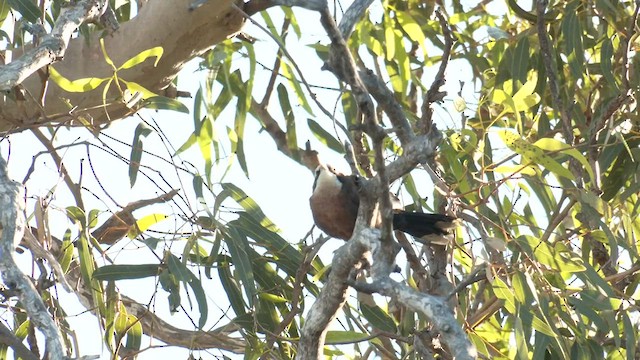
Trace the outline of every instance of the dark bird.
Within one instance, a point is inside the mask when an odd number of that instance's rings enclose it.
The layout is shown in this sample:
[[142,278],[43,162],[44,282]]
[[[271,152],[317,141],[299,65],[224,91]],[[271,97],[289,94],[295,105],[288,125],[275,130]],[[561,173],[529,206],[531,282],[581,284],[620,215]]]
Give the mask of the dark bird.
[[[310,198],[310,205],[315,224],[328,235],[345,240],[349,240],[353,233],[359,206],[358,179],[357,175],[342,175],[329,166],[319,165],[315,171],[315,178],[313,186],[313,192]],[[394,205],[393,228],[435,244],[447,244],[451,237],[452,231],[456,226],[456,219],[447,215],[410,212],[398,209]]]

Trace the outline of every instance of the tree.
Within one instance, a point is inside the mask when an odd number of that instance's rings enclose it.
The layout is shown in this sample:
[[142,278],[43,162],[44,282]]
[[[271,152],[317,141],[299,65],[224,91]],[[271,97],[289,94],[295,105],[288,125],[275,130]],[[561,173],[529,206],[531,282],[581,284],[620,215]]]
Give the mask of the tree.
[[[18,183],[10,181],[4,163],[0,184],[2,239],[0,262],[4,285],[5,324],[0,324],[2,359],[10,349],[23,359],[38,359],[43,340],[50,358],[80,357],[67,322],[63,288],[74,294],[101,325],[104,344],[112,356],[129,357],[148,351],[149,337],[190,351],[213,349],[248,357],[313,359],[325,355],[392,358],[636,358],[639,326],[636,302],[640,265],[638,257],[638,180],[637,53],[638,4],[634,2],[535,2],[529,11],[514,1],[471,4],[418,1],[356,1],[331,7],[323,0],[179,1],[4,1],[0,1],[0,19],[14,34],[2,33],[12,54],[0,69],[0,125],[9,151],[18,137],[30,132],[47,150],[28,154],[33,159],[21,184],[26,187],[48,177],[40,158],[50,156],[67,191],[50,184],[48,195],[27,193],[26,209]],[[327,238],[315,229],[301,240],[287,238],[239,183],[256,167],[246,153],[251,147],[267,148],[272,142],[294,167],[315,168],[319,153],[340,152],[353,172],[362,175],[360,209],[353,237],[331,255],[322,250]],[[462,221],[454,241],[446,247],[392,233],[389,188],[403,196],[408,211],[448,212]],[[202,82],[189,111],[174,80],[184,63],[198,57]],[[195,120],[186,140],[172,138],[145,108],[173,111],[176,118],[190,116]],[[323,32],[310,57],[290,51],[307,34],[320,31],[319,23],[299,22],[300,17],[318,19]],[[115,163],[129,173],[125,183],[137,197],[121,206],[115,184],[124,178]],[[212,294],[223,294],[228,302],[221,323],[212,320]],[[172,316],[153,309],[159,304],[192,320],[192,329],[170,325]],[[144,303],[128,297],[125,284],[151,284]],[[32,275],[14,261],[16,242],[32,256]],[[117,119],[137,124],[132,133],[109,134]],[[135,247],[134,263],[118,255]],[[244,22],[253,24],[252,33],[239,32]],[[314,64],[322,64],[323,76],[316,78]],[[153,136],[165,150],[150,149]],[[264,38],[277,53],[263,52]],[[396,262],[401,265],[401,274],[393,274]],[[380,228],[369,225],[380,216]],[[247,130],[258,125],[260,135]]]

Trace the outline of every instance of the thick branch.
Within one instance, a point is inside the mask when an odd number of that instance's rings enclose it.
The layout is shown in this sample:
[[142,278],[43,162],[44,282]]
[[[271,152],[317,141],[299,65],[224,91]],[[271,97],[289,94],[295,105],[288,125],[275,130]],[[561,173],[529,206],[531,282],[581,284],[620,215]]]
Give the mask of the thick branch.
[[453,313],[443,298],[439,296],[435,296],[419,292],[406,284],[394,281],[389,278],[376,279],[373,283],[365,283],[361,282],[352,284],[357,290],[369,293],[377,293],[392,298],[392,300],[402,304],[415,311],[423,314],[433,324],[434,330],[440,334],[443,342],[449,349],[453,358],[458,359],[474,359],[478,356],[475,347],[471,344],[462,328],[455,318]]
[[[136,17],[122,24],[118,30],[104,37],[106,52],[118,67],[144,50],[161,46],[165,52],[155,68],[153,58],[130,69],[119,71],[118,75],[121,79],[139,84],[161,96],[187,61],[203,53],[219,42],[237,33],[244,22],[244,17],[234,4],[237,0],[224,0],[208,1],[193,11],[188,10],[193,0],[150,0],[141,9]],[[106,103],[102,96],[102,87],[88,92],[78,93],[66,92],[53,83],[48,86],[45,100],[44,115],[39,99],[27,96],[24,101],[16,100],[14,96],[0,97],[0,132],[16,131],[51,123],[63,123],[73,125],[82,125],[81,118],[94,125],[102,125],[127,115],[132,111],[118,98],[122,95],[115,90],[108,93]],[[99,40],[100,34],[96,32],[88,38],[82,37],[71,39],[66,50],[64,59],[54,65],[55,69],[64,76],[72,80],[91,77],[106,78],[113,76],[113,68],[104,61]],[[40,94],[44,85],[41,77],[34,75],[26,79],[22,84],[29,94]],[[14,50],[14,57],[27,53],[28,49]],[[70,111],[69,104],[76,107]]]
[[414,133],[402,107],[395,98],[393,94],[381,79],[369,70],[361,70],[359,73],[364,84],[371,95],[387,115],[400,142],[404,146],[414,139]]
[[0,157],[0,224],[2,228],[2,234],[0,238],[0,270],[4,283],[11,289],[16,292],[29,317],[30,321],[43,333],[50,358],[55,359],[61,359],[65,356],[62,342],[62,336],[39,295],[29,278],[22,273],[14,259],[15,248],[20,242],[24,233],[25,220],[23,216],[24,201],[21,195],[22,190],[20,184],[9,179],[7,172],[6,162]]
[[40,44],[36,47],[28,51],[21,57],[4,66],[0,66],[0,91],[8,91],[20,84],[28,77],[43,67],[60,60],[64,57],[71,37],[78,27],[84,23],[95,21],[100,18],[107,6],[107,2],[103,0],[83,0],[62,8],[61,12],[50,34],[45,35]]
[[364,229],[356,227],[355,236],[335,253],[332,263],[331,272],[317,300],[312,306],[305,320],[304,326],[301,330],[297,359],[307,360],[324,358],[322,351],[329,323],[336,317],[338,311],[346,301],[347,281],[351,272],[356,264],[361,260],[364,253],[371,248],[371,244],[378,242],[380,235],[378,230],[366,228]]
[[454,359],[475,359],[477,356],[477,352],[474,346],[470,342],[462,328],[455,318],[453,313],[443,298],[430,295],[419,292],[404,283],[400,283],[387,279],[383,284],[381,294],[396,298],[398,302],[403,304],[417,312],[424,314],[434,326],[434,330],[438,331],[442,337],[443,342],[448,347]]
[[348,39],[350,36],[356,24],[362,17],[371,4],[372,4],[373,0],[357,0],[352,3],[344,14],[341,20],[339,25],[339,29],[344,39]]

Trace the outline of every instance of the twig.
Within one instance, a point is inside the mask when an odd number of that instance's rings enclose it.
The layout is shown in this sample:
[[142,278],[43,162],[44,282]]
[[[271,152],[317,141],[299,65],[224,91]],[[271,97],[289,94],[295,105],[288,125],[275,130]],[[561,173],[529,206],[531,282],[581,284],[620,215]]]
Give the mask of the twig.
[[22,240],[24,245],[31,251],[36,258],[41,258],[46,260],[56,276],[56,278],[67,292],[71,292],[71,285],[67,282],[60,264],[54,256],[39,243],[31,231],[26,231]]
[[564,136],[568,144],[573,144],[574,139],[571,124],[571,120],[564,105],[560,97],[557,76],[557,71],[554,65],[553,56],[550,42],[546,27],[545,18],[546,9],[548,4],[548,0],[536,0],[537,24],[537,30],[542,57],[546,72],[549,81],[549,85],[554,112],[559,112]]
[[[551,217],[548,225],[544,233],[540,239],[540,242],[547,242],[550,236],[559,224],[566,219],[569,213],[573,208],[573,207],[577,202],[576,198],[571,197],[568,204],[564,208],[561,212],[560,208],[556,209],[556,211],[553,217]],[[561,203],[558,204],[560,207]]]
[[[315,104],[325,115],[331,119],[333,119],[333,115],[319,102],[315,94],[312,90],[303,73],[294,58],[287,50],[285,44],[284,44],[259,23],[253,19],[244,11],[235,5],[232,5],[247,18],[247,19],[273,39],[285,56],[290,60],[293,67],[299,77],[301,82],[307,90]],[[282,1],[288,3],[293,3],[289,5],[280,3],[280,1],[275,1],[272,6],[279,5],[283,5],[292,6],[294,5],[309,8],[305,6],[307,5],[311,6],[319,0],[315,0],[313,1],[305,1],[299,4],[299,1]],[[348,135],[348,131],[341,123],[336,124]]]
[[47,138],[37,127],[31,130],[38,139],[47,149],[49,154],[53,159],[63,179],[70,191],[73,196],[77,206],[82,209],[84,208],[82,197],[80,190],[81,188],[78,184],[74,183],[66,169],[61,157],[58,154],[55,147],[53,146],[52,141]]
[[453,290],[446,298],[448,300],[461,291],[466,287],[476,282],[481,280],[486,279],[486,268],[482,266],[476,266],[471,273],[467,275],[467,277],[460,282],[456,286]]
[[336,317],[338,311],[343,305],[346,300],[346,291],[348,287],[346,281],[354,268],[360,261],[364,253],[371,248],[373,243],[377,243],[380,236],[379,231],[373,229],[365,228],[358,221],[352,239],[336,251],[332,263],[332,269],[324,286],[318,298],[314,303],[306,316],[305,323],[301,330],[297,359],[319,359],[323,357],[323,347],[329,323]]
[[417,287],[420,291],[425,292],[426,290],[425,282],[428,278],[429,275],[414,250],[404,233],[399,231],[395,231],[395,236],[405,253],[408,262],[415,275],[416,279]]
[[445,81],[445,71],[449,61],[453,43],[451,32],[447,21],[439,9],[435,13],[441,26],[443,33],[445,42],[441,62],[437,73],[434,80],[429,89],[426,93],[423,99],[421,119],[421,131],[424,133],[431,131],[433,110],[431,108],[432,103],[441,101],[446,94],[445,92],[440,91],[440,87],[444,85]]

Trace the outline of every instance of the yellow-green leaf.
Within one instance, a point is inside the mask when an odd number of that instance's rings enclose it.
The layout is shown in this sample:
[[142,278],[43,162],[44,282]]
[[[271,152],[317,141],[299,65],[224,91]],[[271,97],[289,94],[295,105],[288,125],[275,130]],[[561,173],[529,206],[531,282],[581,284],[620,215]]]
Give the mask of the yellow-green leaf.
[[124,69],[128,69],[137,65],[143,62],[151,57],[156,57],[154,64],[154,68],[158,63],[163,54],[163,47],[155,47],[153,48],[149,49],[141,52],[135,56],[126,61],[123,65],[118,68],[118,70]]
[[99,86],[105,81],[110,78],[97,78],[93,77],[89,78],[83,78],[71,81],[60,74],[54,67],[50,66],[49,69],[49,77],[59,86],[64,90],[68,92],[85,92],[90,91],[95,89]]
[[147,89],[138,83],[126,81],[121,79],[118,79],[123,83],[124,83],[129,91],[133,94],[138,93],[142,94],[142,98],[146,99],[159,96],[155,93]]
[[132,228],[129,232],[127,236],[132,239],[136,237],[140,233],[144,232],[152,226],[168,218],[168,216],[164,214],[160,214],[154,213],[156,214],[151,214],[144,217],[136,221],[137,226]]

